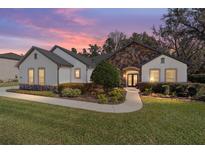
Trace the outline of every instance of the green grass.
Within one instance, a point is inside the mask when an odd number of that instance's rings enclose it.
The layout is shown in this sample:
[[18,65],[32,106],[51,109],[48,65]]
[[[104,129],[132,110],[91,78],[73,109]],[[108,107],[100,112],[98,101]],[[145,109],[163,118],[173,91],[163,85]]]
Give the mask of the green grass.
[[178,100],[165,99],[161,99],[146,97],[142,98],[145,106],[139,111],[131,113],[120,114],[102,113],[95,112],[50,105],[11,99],[8,98],[0,97],[0,144],[205,144],[205,104],[193,102],[189,103]]
[[3,87],[16,86],[20,84],[17,82],[2,82],[4,83],[0,83],[0,87]]
[[12,92],[24,94],[37,95],[41,96],[54,97],[58,97],[58,95],[51,91],[37,91],[27,90],[13,89],[9,89],[6,91],[11,92]]

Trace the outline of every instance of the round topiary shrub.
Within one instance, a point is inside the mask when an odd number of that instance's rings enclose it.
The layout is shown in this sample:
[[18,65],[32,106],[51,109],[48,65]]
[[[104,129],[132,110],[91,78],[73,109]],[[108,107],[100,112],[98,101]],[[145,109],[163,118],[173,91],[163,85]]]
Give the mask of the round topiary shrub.
[[118,69],[111,64],[107,62],[104,61],[102,62],[96,66],[96,67],[91,76],[91,80],[96,84],[102,85],[104,88],[105,89],[107,90],[111,88],[118,87],[120,83],[120,74]]

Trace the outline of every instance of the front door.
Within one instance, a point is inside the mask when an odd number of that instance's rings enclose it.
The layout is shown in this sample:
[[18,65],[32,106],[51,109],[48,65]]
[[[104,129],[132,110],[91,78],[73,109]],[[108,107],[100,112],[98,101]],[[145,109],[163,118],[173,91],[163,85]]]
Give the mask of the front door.
[[128,74],[127,77],[127,84],[129,87],[133,87],[136,86],[138,78],[137,74]]

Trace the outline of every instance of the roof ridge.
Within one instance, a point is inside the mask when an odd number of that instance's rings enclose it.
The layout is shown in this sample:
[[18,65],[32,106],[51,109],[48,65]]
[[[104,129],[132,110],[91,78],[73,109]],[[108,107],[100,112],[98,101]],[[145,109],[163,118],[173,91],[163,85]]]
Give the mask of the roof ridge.
[[62,50],[66,53],[73,57],[74,58],[85,64],[86,66],[90,67],[91,66],[92,68],[93,64],[90,58],[88,58],[77,53],[71,51],[65,48],[58,45],[54,45],[51,49],[50,51],[52,52],[57,48],[61,49]]

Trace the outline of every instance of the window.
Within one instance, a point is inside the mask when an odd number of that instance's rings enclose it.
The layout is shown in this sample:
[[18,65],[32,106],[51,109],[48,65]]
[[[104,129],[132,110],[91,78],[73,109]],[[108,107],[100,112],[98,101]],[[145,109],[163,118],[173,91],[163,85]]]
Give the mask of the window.
[[165,62],[165,58],[161,58],[161,64],[164,64]]
[[39,85],[45,85],[45,68],[39,68],[38,71],[38,79]]
[[34,59],[37,59],[37,53],[34,54]]
[[28,84],[34,84],[34,69],[33,68],[29,68],[28,71]]
[[75,70],[74,74],[75,72],[75,77],[76,79],[80,79],[81,73],[81,72],[80,68],[75,69]]
[[176,80],[177,76],[177,70],[175,69],[166,69],[165,72],[165,81],[168,82],[176,82],[177,78]]
[[150,72],[150,82],[159,82],[160,80],[160,70],[158,69],[151,69]]

